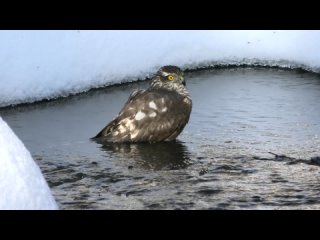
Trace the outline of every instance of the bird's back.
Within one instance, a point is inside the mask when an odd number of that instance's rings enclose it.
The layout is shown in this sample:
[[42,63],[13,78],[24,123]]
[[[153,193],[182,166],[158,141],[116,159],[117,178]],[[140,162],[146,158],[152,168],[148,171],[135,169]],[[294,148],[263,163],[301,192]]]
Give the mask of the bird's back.
[[182,131],[189,119],[191,111],[192,105],[191,99],[176,92],[165,89],[158,89],[150,88],[147,90],[142,90],[133,92],[116,118],[97,134],[95,138],[103,138],[104,141],[115,142],[149,142],[170,141],[175,139]]

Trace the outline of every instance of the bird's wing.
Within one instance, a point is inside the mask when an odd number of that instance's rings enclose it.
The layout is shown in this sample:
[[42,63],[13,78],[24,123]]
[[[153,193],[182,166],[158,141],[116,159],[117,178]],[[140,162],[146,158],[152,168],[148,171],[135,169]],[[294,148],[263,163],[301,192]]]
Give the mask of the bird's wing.
[[146,90],[141,90],[135,89],[130,95],[127,101],[122,109],[114,119],[109,123],[94,137],[91,139],[102,137],[106,137],[110,135],[118,125],[118,124],[121,120],[125,118],[124,116],[129,116],[135,113],[134,112],[129,106],[131,105],[135,98],[145,91]]
[[138,89],[134,89],[136,90],[132,90],[134,91],[131,93],[127,102],[133,101],[135,97],[137,97],[143,93],[144,92],[146,91],[144,90]]
[[181,132],[188,121],[191,109],[191,106],[184,102],[182,96],[174,92],[166,90],[157,90],[151,89],[144,91],[140,91],[132,93],[125,105],[116,118],[107,125],[96,137],[104,137],[108,140],[114,142],[125,142],[130,141],[134,142],[139,141],[152,141],[172,140]]

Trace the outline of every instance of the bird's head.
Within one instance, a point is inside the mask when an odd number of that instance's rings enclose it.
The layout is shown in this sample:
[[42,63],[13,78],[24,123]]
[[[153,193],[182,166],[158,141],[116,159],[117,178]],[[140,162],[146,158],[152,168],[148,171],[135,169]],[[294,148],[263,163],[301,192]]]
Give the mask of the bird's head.
[[164,66],[160,68],[156,74],[156,76],[160,78],[161,82],[165,83],[166,85],[168,84],[177,85],[181,85],[181,84],[185,86],[186,84],[184,78],[184,74],[182,70],[179,67],[175,66],[167,65],[169,66]]

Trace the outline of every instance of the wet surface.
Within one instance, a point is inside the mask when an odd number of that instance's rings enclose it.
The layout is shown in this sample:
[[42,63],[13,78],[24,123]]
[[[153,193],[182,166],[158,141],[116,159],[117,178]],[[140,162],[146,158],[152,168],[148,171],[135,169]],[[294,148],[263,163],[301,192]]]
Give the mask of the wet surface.
[[187,73],[185,78],[193,100],[193,109],[189,123],[176,142],[152,144],[104,144],[89,140],[99,131],[117,114],[133,89],[147,87],[149,83],[143,82],[107,88],[59,100],[11,108],[0,109],[0,114],[24,143],[40,167],[61,209],[320,209],[320,75],[273,69],[241,68],[239,69],[225,69]]

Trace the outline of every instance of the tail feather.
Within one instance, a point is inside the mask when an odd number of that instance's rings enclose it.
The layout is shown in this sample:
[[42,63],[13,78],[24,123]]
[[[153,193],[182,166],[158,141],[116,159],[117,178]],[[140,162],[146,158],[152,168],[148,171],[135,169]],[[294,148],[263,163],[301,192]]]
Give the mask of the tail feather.
[[116,124],[116,121],[114,120],[111,122],[104,128],[95,136],[90,139],[94,139],[107,136],[110,132],[112,132],[113,129]]

